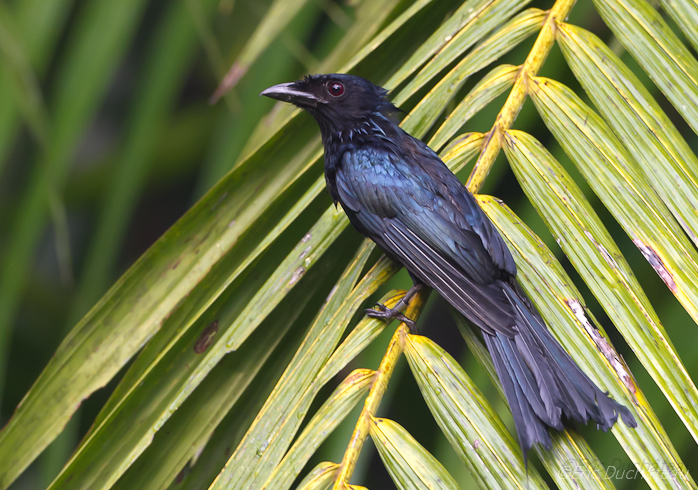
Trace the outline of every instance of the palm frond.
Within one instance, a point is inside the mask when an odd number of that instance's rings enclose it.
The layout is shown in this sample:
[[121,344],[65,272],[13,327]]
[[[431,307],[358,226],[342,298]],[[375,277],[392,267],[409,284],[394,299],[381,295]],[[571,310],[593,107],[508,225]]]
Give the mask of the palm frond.
[[[83,400],[113,379],[133,360],[50,489],[170,488],[319,489],[364,488],[352,480],[369,437],[397,488],[466,488],[450,465],[436,459],[420,435],[396,416],[378,413],[403,353],[434,423],[479,487],[498,488],[612,488],[596,444],[573,428],[554,434],[552,452],[537,448],[537,461],[527,462],[505,422],[507,417],[445,349],[432,340],[357,313],[375,295],[391,307],[403,297],[395,263],[374,253],[374,245],[347,231],[349,219],[323,197],[322,143],[309,118],[291,107],[279,107],[260,121],[248,114],[244,139],[224,145],[233,117],[216,111],[218,135],[203,183],[225,164],[230,170],[132,266],[90,310],[110,279],[129,218],[145,188],[160,134],[174,111],[199,43],[218,72],[224,60],[212,24],[231,4],[208,1],[168,5],[154,35],[115,169],[105,191],[101,215],[69,314],[74,326],[0,434],[0,490],[8,487],[61,431]],[[698,167],[692,130],[698,133],[698,62],[681,38],[698,48],[698,7],[691,1],[659,1],[676,29],[646,0],[593,0],[593,5],[620,43],[614,47],[567,19],[575,2],[556,0],[547,12],[521,0],[411,1],[381,0],[345,7],[295,0],[274,2],[225,57],[233,65],[216,96],[233,87],[227,107],[235,112],[237,92],[271,48],[303,19],[345,16],[327,32],[306,28],[304,33],[323,46],[317,71],[350,71],[378,81],[392,92],[392,100],[408,112],[401,127],[431,144],[455,173],[474,161],[466,186],[479,193],[501,150],[530,204],[512,202],[476,195],[512,250],[522,284],[557,339],[593,381],[630,409],[640,423],[636,430],[617,423],[611,432],[650,488],[697,488],[681,456],[690,454],[669,438],[654,410],[663,403],[671,407],[694,443],[698,438],[698,391],[671,338],[675,329],[663,327],[655,300],[615,225],[623,229],[684,312],[698,323]],[[31,1],[0,7],[0,50],[6,62],[0,73],[0,141],[0,158],[6,155],[22,120],[35,136],[37,162],[8,240],[0,274],[0,363],[5,359],[7,331],[17,311],[35,245],[52,209],[59,234],[70,235],[62,199],[72,156],[149,2],[87,0],[73,23],[54,76],[43,80],[67,1]],[[630,347],[630,365],[641,365],[659,389],[651,405],[637,380],[587,306],[596,302]],[[468,348],[496,389],[501,389],[489,357],[477,334],[462,316],[454,315]],[[341,461],[330,462],[322,443],[344,423],[350,432]],[[568,81],[557,80],[558,70],[541,72],[552,55],[569,68]],[[429,294],[421,291],[410,303],[407,316],[418,317]],[[586,299],[560,264],[564,259],[577,271]],[[514,130],[520,112],[545,124]],[[364,351],[387,341],[372,370]],[[46,6],[35,34],[27,26],[43,2]],[[299,55],[302,70],[315,69],[315,54]],[[640,65],[635,69],[620,52],[622,46]],[[63,256],[70,258],[68,240],[62,238]],[[648,77],[662,94],[644,85]],[[493,103],[508,92],[501,108]],[[259,93],[253,83],[243,93]]]

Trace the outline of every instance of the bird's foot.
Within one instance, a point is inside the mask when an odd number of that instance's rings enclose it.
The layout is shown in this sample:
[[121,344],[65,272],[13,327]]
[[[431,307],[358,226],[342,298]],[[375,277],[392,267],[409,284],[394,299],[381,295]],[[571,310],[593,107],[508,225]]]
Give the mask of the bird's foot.
[[415,322],[406,316],[397,308],[388,308],[384,305],[379,303],[375,307],[379,309],[370,308],[365,310],[367,316],[385,320],[397,319],[407,325],[412,333],[417,333],[417,328]]

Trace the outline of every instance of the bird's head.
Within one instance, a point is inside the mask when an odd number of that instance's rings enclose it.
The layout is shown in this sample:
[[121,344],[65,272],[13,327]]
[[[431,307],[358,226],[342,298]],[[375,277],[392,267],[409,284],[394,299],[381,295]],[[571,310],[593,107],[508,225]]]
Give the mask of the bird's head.
[[303,79],[295,82],[279,84],[266,89],[260,94],[275,99],[291,103],[309,112],[318,122],[324,135],[346,129],[350,129],[376,117],[386,118],[397,110],[393,104],[387,99],[387,91],[365,79],[357,76],[344,74],[324,74],[307,76]]

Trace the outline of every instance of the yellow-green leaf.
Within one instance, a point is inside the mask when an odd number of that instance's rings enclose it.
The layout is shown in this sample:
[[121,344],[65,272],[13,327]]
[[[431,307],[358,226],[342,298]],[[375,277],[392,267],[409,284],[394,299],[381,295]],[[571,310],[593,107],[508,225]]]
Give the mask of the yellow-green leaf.
[[266,481],[263,490],[279,490],[289,488],[300,471],[321,444],[366,394],[375,377],[375,371],[364,369],[357,369],[348,375],[319,409]]
[[472,159],[479,153],[486,135],[479,133],[466,133],[456,139],[441,152],[442,159],[449,167],[454,174],[458,174],[469,162]]
[[317,465],[301,482],[298,487],[298,490],[330,490],[339,471],[339,467],[336,463],[322,462]]
[[429,142],[429,146],[435,150],[439,150],[456,131],[460,128],[474,115],[513,85],[519,67],[507,64],[496,67],[491,71],[479,82],[447,117],[446,120],[436,132]]
[[434,418],[454,449],[481,487],[496,489],[547,488],[535,469],[531,467],[526,470],[520,448],[482,394],[455,360],[437,344],[425,337],[408,334],[405,344],[405,353],[413,374]]
[[646,0],[594,0],[594,4],[610,29],[637,61],[692,128],[698,133],[698,106],[695,102],[698,98],[698,62],[668,26],[657,11]]
[[605,122],[566,87],[550,79],[534,78],[529,83],[531,95],[537,109],[548,127],[574,162],[586,180],[669,288],[693,318],[698,322],[698,254],[648,181],[646,177]]
[[[152,443],[116,483],[113,488],[127,490],[135,488],[146,490],[163,488],[173,481],[180,471],[207,446],[213,433],[231,410],[238,412],[243,409],[241,398],[251,391],[269,393],[272,387],[266,388],[268,372],[278,372],[275,381],[280,377],[280,369],[285,368],[298,347],[320,303],[326,296],[327,290],[332,287],[341,262],[329,265],[331,261],[325,260],[310,272],[305,287],[295,288],[250,337],[238,350],[225,356],[155,435]],[[188,350],[206,351],[213,344],[219,325],[213,323],[213,329],[207,328],[187,345]],[[178,354],[187,361],[191,361],[184,352]],[[167,368],[176,370],[176,365],[172,362]],[[152,389],[145,396],[156,395]],[[238,296],[245,298],[245,294],[239,291]],[[161,376],[160,380],[165,383],[168,379]],[[239,414],[236,422],[242,426]],[[252,273],[257,274],[260,268],[255,268]],[[228,438],[225,444],[233,444]],[[218,469],[224,465],[222,460]]]
[[[678,455],[651,407],[622,360],[617,355],[606,335],[600,327],[594,325],[594,319],[585,307],[583,299],[553,254],[503,202],[489,196],[479,195],[477,200],[502,234],[516,262],[520,281],[526,292],[537,307],[550,330],[575,361],[600,388],[608,391],[613,398],[626,406],[633,414],[638,422],[638,428],[630,428],[621,422],[615,424],[612,431],[641,474],[652,488],[696,488],[693,479]],[[669,479],[655,468],[669,468],[673,476]]]
[[679,26],[683,32],[687,37],[693,46],[694,50],[698,51],[698,3],[694,0],[660,0],[661,6]]
[[678,356],[664,328],[626,261],[605,227],[575,183],[562,167],[542,145],[530,135],[519,131],[508,131],[504,137],[504,148],[508,159],[527,196],[545,222],[560,246],[639,359],[663,392],[694,438],[698,440],[698,391]]
[[[422,137],[431,126],[451,98],[455,96],[458,90],[472,74],[478,71],[511,50],[516,46],[541,28],[545,18],[545,12],[538,9],[533,8],[522,12],[508,22],[473,50],[433,87],[402,122],[402,127],[415,137]],[[411,94],[412,88],[409,84],[395,99],[397,104],[406,99],[407,94]]]
[[[346,224],[342,225],[345,216],[330,208],[273,273],[260,274],[247,282],[246,294],[237,294],[232,301],[225,296],[190,328],[183,329],[159,351],[153,354],[153,360],[138,378],[133,380],[133,387],[127,390],[123,397],[108,406],[98,418],[95,425],[50,488],[109,488],[150,443],[153,435],[218,363],[227,352],[237,349],[266,317],[324,252]],[[192,344],[197,336],[203,335],[214,323],[219,331],[208,348],[198,350]],[[118,451],[104,441],[112,440],[114,431],[120,434]],[[274,262],[267,262],[264,267],[272,267]]]
[[441,464],[402,427],[392,420],[372,417],[370,424],[370,435],[377,448],[383,462],[397,487],[401,490],[442,490],[459,490],[457,483]]
[[384,258],[379,261],[354,289],[349,292],[373,247],[373,243],[365,241],[359,252],[311,328],[303,343],[251,428],[211,487],[212,490],[221,488],[238,487],[252,490],[261,487],[283,456],[317,392],[322,387],[315,379],[337,344],[346,326],[360,304],[386,279],[398,270],[397,265]]
[[563,23],[558,29],[558,39],[566,60],[601,114],[618,135],[633,158],[641,167],[663,200],[694,243],[698,245],[698,159],[667,116],[638,79],[620,60],[615,54],[594,35],[582,29]]
[[[434,33],[423,47],[416,51],[408,63],[389,80],[388,86],[392,88],[400,84],[407,76],[424,62],[427,56],[435,53],[435,55],[396,97],[395,103],[400,104],[404,102],[478,41],[486,36],[494,29],[513,15],[531,0],[516,1],[508,0],[470,0],[465,2],[444,25]],[[453,33],[453,27],[458,27],[457,31]]]

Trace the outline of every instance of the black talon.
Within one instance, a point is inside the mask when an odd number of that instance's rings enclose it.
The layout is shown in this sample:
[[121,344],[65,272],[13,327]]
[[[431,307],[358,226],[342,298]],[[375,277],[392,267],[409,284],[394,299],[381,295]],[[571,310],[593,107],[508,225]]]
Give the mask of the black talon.
[[407,317],[400,311],[396,308],[388,308],[382,304],[376,304],[376,306],[379,310],[371,308],[365,310],[366,315],[372,318],[376,318],[386,320],[396,319],[406,324],[412,332],[416,332],[416,326],[415,322]]
[[394,308],[387,308],[384,304],[378,303],[373,307],[365,310],[366,315],[372,318],[377,318],[387,320],[396,319],[406,324],[412,333],[417,333],[416,323],[402,313],[402,310],[408,306],[409,302],[416,293],[422,289],[422,283],[416,283],[410,289],[398,302]]

